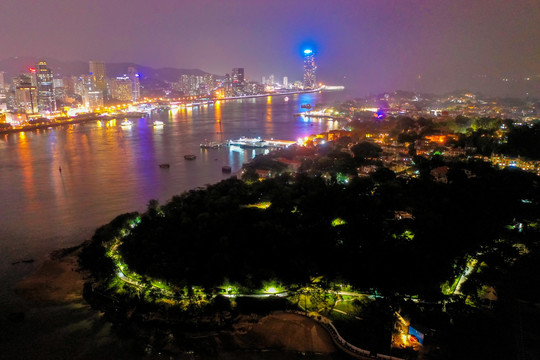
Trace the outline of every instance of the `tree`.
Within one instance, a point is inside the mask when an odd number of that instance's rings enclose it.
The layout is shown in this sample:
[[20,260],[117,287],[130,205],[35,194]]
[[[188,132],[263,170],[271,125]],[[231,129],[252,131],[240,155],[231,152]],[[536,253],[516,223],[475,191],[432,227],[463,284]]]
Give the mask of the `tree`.
[[253,167],[247,167],[244,170],[243,174],[242,172],[242,180],[248,183],[251,183],[257,181],[259,177]]
[[382,183],[394,180],[396,176],[396,174],[391,170],[385,167],[379,167],[377,170],[370,175],[373,180],[377,183]]
[[363,141],[351,147],[351,151],[352,151],[356,160],[360,163],[367,162],[365,161],[369,160],[377,159],[382,152],[381,147],[371,142]]

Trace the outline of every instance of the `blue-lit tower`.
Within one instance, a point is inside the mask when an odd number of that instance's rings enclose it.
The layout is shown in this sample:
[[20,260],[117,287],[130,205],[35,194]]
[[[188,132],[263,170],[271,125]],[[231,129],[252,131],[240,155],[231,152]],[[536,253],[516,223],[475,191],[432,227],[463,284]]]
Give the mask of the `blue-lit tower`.
[[316,89],[316,70],[317,68],[315,63],[314,54],[311,49],[307,49],[303,51],[304,61],[304,76],[303,81],[304,89],[307,90]]

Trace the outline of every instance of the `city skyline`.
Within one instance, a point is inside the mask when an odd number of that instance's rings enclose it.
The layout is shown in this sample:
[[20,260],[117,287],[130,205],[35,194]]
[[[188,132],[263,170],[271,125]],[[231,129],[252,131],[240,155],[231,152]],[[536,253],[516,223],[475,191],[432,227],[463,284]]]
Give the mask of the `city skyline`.
[[[216,1],[188,2],[157,2],[150,5],[140,0],[133,1],[128,4],[123,1],[80,3],[52,0],[46,4],[33,0],[23,3],[12,2],[0,6],[0,32],[11,35],[0,40],[3,57],[28,56],[86,61],[96,59],[105,62],[132,62],[153,67],[197,68],[210,73],[224,75],[234,66],[246,68],[246,78],[259,79],[266,74],[290,76],[301,71],[302,51],[308,46],[316,52],[320,71],[318,77],[328,83],[341,84],[359,94],[398,89],[435,92],[439,93],[456,89],[476,87],[490,91],[525,96],[527,92],[538,91],[540,31],[535,21],[540,17],[540,4],[531,0],[519,2],[503,1],[495,3],[485,0],[472,3],[461,0],[450,2],[417,0],[406,2],[381,1],[293,2],[276,1],[255,6],[249,2],[239,0],[222,3]],[[43,36],[54,41],[40,41]],[[45,21],[52,18],[60,21]]]

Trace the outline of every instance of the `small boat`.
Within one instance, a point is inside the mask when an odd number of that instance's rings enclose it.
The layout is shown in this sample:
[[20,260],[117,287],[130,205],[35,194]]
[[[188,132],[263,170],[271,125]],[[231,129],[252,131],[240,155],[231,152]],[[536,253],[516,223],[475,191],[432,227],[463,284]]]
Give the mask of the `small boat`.
[[309,104],[305,104],[300,106],[302,107],[300,108],[311,109],[311,105]]
[[188,155],[184,155],[184,158],[187,160],[194,160],[196,159],[196,155],[190,154],[186,154]]
[[170,166],[171,165],[167,163],[166,163],[159,164],[159,167],[162,168],[169,168]]
[[231,166],[225,165],[223,166],[222,167],[222,172],[225,173],[230,173],[231,171]]
[[153,122],[153,126],[156,127],[162,127],[164,126],[164,122],[162,121],[156,120]]
[[121,122],[120,126],[125,127],[131,127],[133,124],[133,122],[129,120],[126,119]]

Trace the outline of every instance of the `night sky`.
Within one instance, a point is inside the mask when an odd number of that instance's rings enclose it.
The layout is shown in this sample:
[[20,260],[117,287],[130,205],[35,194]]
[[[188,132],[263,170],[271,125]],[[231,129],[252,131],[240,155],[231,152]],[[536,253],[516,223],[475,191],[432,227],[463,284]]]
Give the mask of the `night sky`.
[[244,67],[248,78],[260,81],[261,76],[273,73],[279,78],[286,74],[290,80],[300,80],[302,68],[301,52],[307,46],[314,48],[319,69],[318,77],[328,83],[343,84],[360,93],[399,89],[439,92],[468,87],[481,82],[490,87],[505,86],[500,80],[504,78],[521,81],[527,78],[540,83],[540,0],[331,0],[308,1],[290,0],[201,0],[193,1],[169,0],[1,0],[0,5],[0,59],[16,56],[32,56],[65,60],[100,60],[108,62],[133,62],[154,67],[198,68],[213,73],[223,75],[234,67]]

